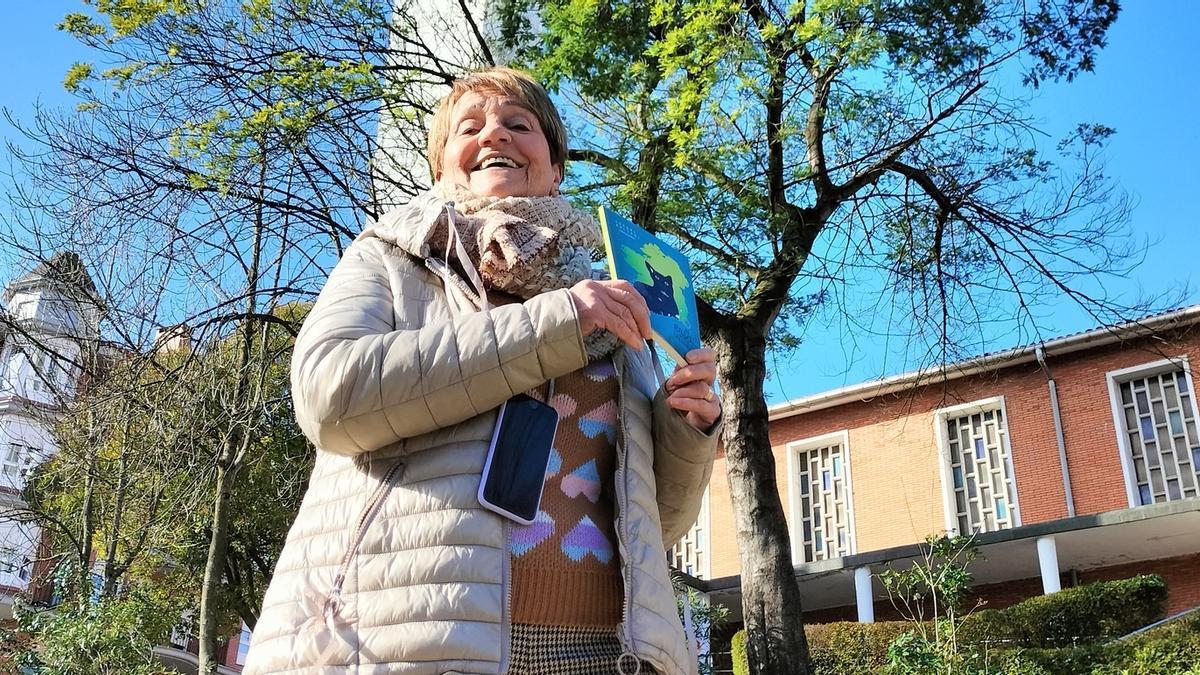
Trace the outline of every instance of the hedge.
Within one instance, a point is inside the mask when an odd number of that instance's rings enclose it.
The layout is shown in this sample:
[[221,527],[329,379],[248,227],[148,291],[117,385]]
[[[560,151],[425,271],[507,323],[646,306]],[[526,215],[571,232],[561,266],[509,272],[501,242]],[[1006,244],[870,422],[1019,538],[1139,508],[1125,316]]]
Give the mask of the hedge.
[[[1127,642],[1108,649],[1090,644],[1119,637],[1162,618],[1167,595],[1165,583],[1157,575],[1143,575],[1124,580],[1094,583],[1027,600],[1002,610],[979,610],[968,617],[959,631],[959,644],[974,645],[987,652],[996,672],[1012,675],[1091,675],[1090,668],[1107,663],[1124,663],[1136,658]],[[816,675],[867,675],[884,671],[888,645],[898,636],[914,628],[910,622],[896,621],[867,624],[844,622],[806,626],[806,634]],[[744,631],[734,635],[732,650],[735,675],[748,675]],[[1200,638],[1186,638],[1173,634],[1156,642],[1153,649],[1186,650],[1200,646]],[[1130,670],[1131,674],[1157,675],[1176,671]],[[1154,655],[1146,655],[1147,663],[1155,661]]]
[[960,643],[1006,643],[1027,648],[1051,648],[1093,643],[1123,636],[1163,617],[1167,596],[1167,588],[1162,578],[1156,575],[1140,575],[1126,580],[1098,582],[1064,590],[1050,595],[1036,596],[1002,610],[980,610],[970,615],[958,633]]
[[1009,661],[1024,665],[1028,670],[1013,671],[1036,675],[1200,675],[1200,615],[1194,615],[1128,640],[1070,648],[1012,650]]
[[879,673],[884,669],[888,647],[897,637],[913,629],[911,623],[899,621],[890,621],[870,624],[851,622],[840,622],[807,626],[806,631],[811,659],[816,673],[831,674]]

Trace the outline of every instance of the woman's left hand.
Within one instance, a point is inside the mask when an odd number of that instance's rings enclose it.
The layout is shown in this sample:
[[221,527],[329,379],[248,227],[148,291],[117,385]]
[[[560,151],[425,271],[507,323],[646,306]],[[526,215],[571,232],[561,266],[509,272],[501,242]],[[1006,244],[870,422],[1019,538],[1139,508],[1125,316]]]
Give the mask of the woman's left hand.
[[721,415],[721,405],[713,389],[713,384],[716,377],[716,354],[714,350],[705,347],[690,351],[685,355],[686,365],[677,365],[675,371],[664,383],[667,396],[666,402],[672,408],[686,413],[686,420],[698,430],[707,431]]

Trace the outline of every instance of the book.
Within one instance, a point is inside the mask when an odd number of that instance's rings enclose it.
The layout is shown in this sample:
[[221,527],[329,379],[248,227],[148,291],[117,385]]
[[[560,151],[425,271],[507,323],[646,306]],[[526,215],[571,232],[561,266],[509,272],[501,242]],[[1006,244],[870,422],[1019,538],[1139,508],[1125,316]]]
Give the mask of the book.
[[686,363],[684,355],[701,345],[693,279],[688,259],[683,253],[607,207],[599,208],[599,217],[606,250],[609,271],[613,279],[622,279],[630,282],[645,300],[650,311],[650,322],[655,343],[680,365]]

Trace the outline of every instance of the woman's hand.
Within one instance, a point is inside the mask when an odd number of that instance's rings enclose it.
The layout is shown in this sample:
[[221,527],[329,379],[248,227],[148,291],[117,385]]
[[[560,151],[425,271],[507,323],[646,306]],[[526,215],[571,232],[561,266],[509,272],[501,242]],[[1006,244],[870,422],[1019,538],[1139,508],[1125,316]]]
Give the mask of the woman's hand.
[[645,301],[629,282],[622,280],[603,281],[585,280],[574,285],[570,291],[580,322],[582,335],[587,335],[598,329],[608,330],[631,347],[640,350],[645,346],[644,340],[651,335],[649,312]]
[[706,432],[721,415],[721,405],[713,389],[716,373],[716,352],[709,348],[698,348],[685,355],[686,365],[677,365],[675,371],[664,383],[667,395],[666,401],[671,408],[685,412],[687,421],[694,427]]

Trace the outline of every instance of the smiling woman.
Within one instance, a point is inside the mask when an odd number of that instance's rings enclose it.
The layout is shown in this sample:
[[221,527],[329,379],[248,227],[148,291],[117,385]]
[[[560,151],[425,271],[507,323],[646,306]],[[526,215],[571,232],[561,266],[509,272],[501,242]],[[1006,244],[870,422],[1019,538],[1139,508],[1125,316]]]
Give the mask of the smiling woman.
[[[665,552],[693,523],[710,473],[721,411],[711,389],[716,370],[713,350],[697,349],[669,378],[657,373],[644,342],[650,333],[647,304],[628,282],[593,279],[592,260],[600,241],[596,220],[557,196],[566,160],[566,132],[545,90],[522,72],[497,68],[468,75],[455,83],[433,118],[428,151],[437,186],[364,230],[339,261],[298,336],[292,362],[292,391],[298,422],[319,450],[307,493],[268,589],[245,670],[246,674],[367,672],[693,675],[698,663],[689,657],[668,574]],[[490,475],[524,474],[541,487],[535,518],[506,518],[478,497],[486,460]],[[507,426],[517,410],[532,409],[558,424],[539,449],[526,436],[491,453],[502,404]],[[527,473],[523,464],[537,449],[542,460]],[[496,455],[512,463],[496,469]]]

